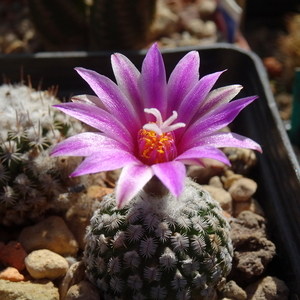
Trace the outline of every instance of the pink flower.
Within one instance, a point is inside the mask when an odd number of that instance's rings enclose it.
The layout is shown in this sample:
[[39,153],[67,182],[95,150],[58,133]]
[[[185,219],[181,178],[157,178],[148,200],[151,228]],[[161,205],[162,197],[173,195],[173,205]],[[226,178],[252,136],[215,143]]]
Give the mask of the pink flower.
[[186,175],[185,165],[192,164],[203,166],[202,158],[209,158],[215,159],[230,165],[227,158],[218,147],[241,147],[261,151],[261,147],[251,139],[231,132],[220,132],[220,130],[232,122],[241,110],[257,98],[253,96],[240,99],[230,102],[239,92],[243,86],[233,85],[211,90],[218,78],[224,72],[218,72],[207,75],[199,79],[199,69],[200,59],[197,51],[190,52],[183,57],[176,66],[167,83],[164,63],[156,43],[149,50],[145,58],[140,73],[127,57],[118,53],[112,55],[112,65],[117,84],[108,78],[93,71],[82,68],[76,68],[77,72],[90,86],[97,96],[83,95],[72,98],[73,102],[55,105],[58,109],[100,131],[98,132],[84,132],[71,137],[56,145],[52,151],[53,156],[67,155],[72,156],[86,156],[84,160],[70,176],[76,176],[123,168],[116,189],[116,201],[120,209],[137,194],[155,174],[174,196],[178,197],[182,192]]

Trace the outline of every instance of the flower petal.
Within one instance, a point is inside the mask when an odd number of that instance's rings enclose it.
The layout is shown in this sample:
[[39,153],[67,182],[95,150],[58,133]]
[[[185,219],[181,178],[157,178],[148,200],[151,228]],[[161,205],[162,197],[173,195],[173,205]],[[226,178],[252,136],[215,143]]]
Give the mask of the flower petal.
[[133,165],[128,165],[124,167],[120,175],[117,186],[116,191],[116,198],[117,206],[119,209],[123,207],[127,203],[138,193],[153,176],[153,172],[150,166],[141,164],[131,164]]
[[224,163],[225,164],[230,165],[230,163],[228,159],[224,153],[220,150],[214,147],[208,146],[197,146],[199,147],[195,147],[191,148],[184,152],[176,158],[176,161],[181,161],[179,162],[185,163],[190,160],[202,158],[208,158],[215,159]]
[[92,132],[84,132],[68,138],[64,140],[55,146],[52,150],[50,155],[53,156],[67,155],[70,156],[88,156],[94,153],[98,153],[100,149],[120,149],[126,151],[128,150],[124,145],[117,141],[108,137],[104,136],[103,134]]
[[195,120],[199,118],[211,110],[212,110],[223,104],[230,102],[240,91],[243,87],[240,85],[235,84],[237,85],[232,85],[219,88],[213,90],[207,95],[195,116]]
[[218,72],[207,75],[201,78],[195,86],[191,90],[183,100],[178,110],[178,122],[182,122],[188,125],[191,120],[210,91],[216,82],[219,77],[224,71]]
[[136,164],[141,163],[138,159],[129,152],[118,149],[104,149],[106,150],[101,149],[96,153],[94,153],[85,158],[83,161],[70,176],[71,177],[79,176],[87,174],[91,174],[100,172],[113,170],[121,168],[127,165]]
[[180,144],[185,145],[185,149],[190,148],[199,140],[204,137],[209,135],[225,127],[234,120],[241,110],[258,98],[255,96],[250,97],[242,98],[220,106],[214,110],[211,111],[197,121],[190,125],[182,137]]
[[196,85],[199,79],[199,71],[200,59],[198,51],[191,51],[183,57],[175,67],[170,76],[168,82],[168,115],[172,114],[173,110],[177,111],[180,104],[184,98],[188,93],[194,85]]
[[128,149],[133,149],[134,144],[132,138],[130,134],[123,124],[119,122],[116,118],[106,111],[100,108],[94,106],[81,103],[69,103],[71,102],[54,105],[54,106],[62,111],[67,114],[103,132],[107,136],[111,138],[119,141],[128,147]]
[[139,118],[137,116],[131,103],[125,95],[121,91],[115,83],[107,77],[99,74],[94,71],[82,68],[76,68],[76,70],[79,74],[90,86],[103,103],[108,111],[114,116],[116,117],[128,128],[130,132],[136,132],[141,126]]
[[[218,132],[203,138],[196,141],[193,147],[202,146],[210,146],[218,148],[229,147],[245,148],[255,150],[261,152],[262,152],[261,146],[257,143],[251,139],[236,133],[228,132]],[[187,148],[185,146],[182,148],[184,152]]]
[[111,56],[111,61],[114,74],[118,85],[120,89],[124,92],[127,97],[131,102],[133,106],[139,113],[143,112],[144,107],[140,97],[138,84],[140,76],[140,72],[130,60],[125,56],[119,53],[116,53]]
[[[140,89],[141,93],[144,103],[144,108],[157,108],[161,113],[164,120],[167,116],[166,115],[167,103],[166,99],[167,93],[167,89],[165,67],[161,53],[159,51],[156,42],[149,50],[143,62],[142,67],[141,77],[140,84]],[[147,121],[151,121],[149,115],[147,115]]]
[[184,164],[178,161],[171,161],[169,162],[155,164],[151,166],[154,173],[161,181],[171,192],[174,196],[179,197],[184,187],[184,183],[186,175],[186,169]]
[[97,96],[91,95],[87,95],[83,94],[85,95],[77,95],[71,98],[72,102],[77,103],[83,103],[91,105],[94,105],[105,110],[107,110],[103,103],[102,102]]

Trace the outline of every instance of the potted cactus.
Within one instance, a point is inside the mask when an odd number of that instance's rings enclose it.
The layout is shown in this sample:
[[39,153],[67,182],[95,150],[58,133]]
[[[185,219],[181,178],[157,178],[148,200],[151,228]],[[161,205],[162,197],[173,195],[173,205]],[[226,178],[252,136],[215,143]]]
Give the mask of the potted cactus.
[[[255,101],[245,109],[237,116],[232,124],[234,131],[250,137],[261,144],[264,152],[257,155],[258,163],[251,175],[258,183],[257,197],[264,208],[268,222],[272,240],[276,245],[277,254],[272,270],[274,274],[285,281],[293,293],[300,295],[299,287],[297,283],[300,278],[300,271],[297,263],[300,259],[299,246],[299,213],[298,196],[300,192],[300,182],[298,176],[299,167],[281,121],[271,92],[268,83],[266,74],[259,59],[252,53],[227,44],[216,44],[218,45],[197,48],[201,58],[201,78],[212,72],[228,69],[216,82],[214,89],[234,83],[238,83],[244,86],[239,95],[246,97],[253,94],[258,95],[259,99]],[[63,99],[74,95],[87,94],[89,89],[85,82],[72,69],[79,66],[89,69],[95,69],[100,73],[112,78],[113,76],[107,52],[69,52],[64,53],[40,53],[29,55],[0,56],[2,72],[12,81],[20,81],[19,70],[22,66],[26,73],[31,75],[32,86],[38,86],[43,73],[43,86],[59,85],[59,96]],[[167,77],[169,77],[178,61],[188,52],[193,49],[184,47],[176,49],[162,51]],[[124,53],[140,70],[146,51]],[[156,186],[157,193],[155,197],[167,197],[162,185],[152,180],[142,193],[148,194],[148,186]],[[110,195],[104,201],[108,206],[105,213],[109,215],[116,210],[114,202],[115,195]],[[100,231],[93,231],[92,227],[103,222],[96,217],[92,219],[89,234],[91,241],[94,233],[101,235]],[[74,104],[96,101],[94,97],[89,98],[79,97]],[[182,187],[182,195],[186,195],[186,187],[194,190],[194,183],[186,182]],[[134,197],[120,211],[125,213],[127,205],[133,204],[139,200]],[[94,281],[98,280],[93,274],[94,269],[90,268],[90,278]],[[154,114],[142,112],[143,114],[155,120]],[[123,230],[123,217],[117,228]],[[174,123],[185,123],[177,117]],[[222,268],[222,277],[227,273],[226,268]],[[107,268],[109,263],[107,256],[104,260]],[[171,114],[163,118],[163,122],[167,120]],[[180,127],[173,131],[185,129]],[[90,260],[94,259],[92,254]],[[181,275],[185,275],[182,270]]]
[[97,96],[83,95],[72,97],[73,102],[54,105],[60,110],[95,128],[99,132],[84,132],[64,140],[52,149],[51,155],[87,156],[70,176],[77,176],[119,168],[123,168],[115,192],[105,197],[91,219],[86,238],[85,261],[88,278],[97,286],[104,299],[214,299],[218,286],[230,271],[233,250],[229,234],[229,225],[217,201],[190,179],[186,179],[186,164],[204,165],[202,158],[211,158],[230,164],[228,159],[218,147],[242,147],[261,151],[261,147],[254,141],[239,134],[219,131],[232,121],[242,109],[255,100],[256,96],[246,97],[230,102],[241,90],[241,86],[236,84],[211,90],[222,72],[215,72],[199,79],[199,53],[195,51],[188,52],[176,66],[167,83],[162,55],[155,43],[149,50],[143,62],[141,74],[127,57],[119,53],[112,55],[112,65],[118,86],[106,77],[88,69],[76,68],[77,72],[86,80]]

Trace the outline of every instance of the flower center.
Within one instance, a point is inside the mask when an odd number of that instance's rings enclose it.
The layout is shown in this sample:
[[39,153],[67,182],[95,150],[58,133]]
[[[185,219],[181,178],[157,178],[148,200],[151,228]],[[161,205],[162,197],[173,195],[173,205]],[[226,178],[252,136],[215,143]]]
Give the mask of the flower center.
[[143,110],[147,113],[152,114],[156,117],[156,123],[151,123],[145,124],[141,130],[139,130],[138,134],[139,156],[141,161],[145,164],[149,165],[166,162],[173,160],[177,155],[177,151],[175,141],[175,136],[173,131],[186,125],[183,123],[178,123],[171,125],[177,117],[177,112],[173,111],[173,115],[164,122],[163,123],[161,113],[157,109],[152,108]]

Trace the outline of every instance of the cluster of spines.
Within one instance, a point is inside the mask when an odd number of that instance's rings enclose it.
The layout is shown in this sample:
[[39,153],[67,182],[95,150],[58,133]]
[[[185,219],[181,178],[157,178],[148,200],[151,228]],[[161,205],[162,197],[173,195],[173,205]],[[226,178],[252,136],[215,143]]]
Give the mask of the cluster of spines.
[[[1,223],[8,225],[23,223],[24,221],[37,219],[50,207],[53,199],[59,198],[60,193],[66,192],[69,183],[68,179],[69,171],[78,164],[78,159],[61,157],[57,158],[49,158],[49,148],[65,137],[68,131],[73,133],[83,130],[80,122],[66,118],[66,123],[62,122],[62,113],[58,112],[51,106],[59,101],[50,91],[35,91],[24,85],[2,85],[0,89],[0,97],[2,97],[1,117],[3,122],[0,137],[0,215]],[[8,107],[4,107],[6,102],[10,103]]]
[[[87,235],[87,246],[85,252],[85,260],[89,279],[97,285],[107,299],[193,299],[192,295],[196,293],[204,299],[209,297],[222,277],[227,275],[231,268],[232,248],[229,236],[229,230],[228,225],[221,212],[220,207],[205,196],[203,191],[198,191],[198,197],[185,203],[187,208],[181,212],[177,211],[173,216],[166,211],[164,215],[160,212],[142,208],[144,201],[136,202],[120,211],[116,211],[113,195],[106,196],[98,210],[93,216]],[[189,204],[194,208],[193,212],[188,208]],[[153,199],[153,201],[164,201],[165,199]]]

